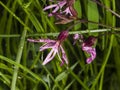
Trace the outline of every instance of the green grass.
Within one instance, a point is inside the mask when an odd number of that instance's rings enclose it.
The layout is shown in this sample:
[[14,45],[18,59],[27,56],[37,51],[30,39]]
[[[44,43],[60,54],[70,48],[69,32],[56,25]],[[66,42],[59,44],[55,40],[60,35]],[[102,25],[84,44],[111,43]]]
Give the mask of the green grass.
[[[100,0],[104,6],[95,2],[91,0],[76,0],[74,7],[78,13],[78,17],[90,21],[85,23],[81,22],[77,23],[77,21],[72,22],[68,24],[62,25],[54,25],[55,19],[56,18],[47,16],[48,13],[42,10],[46,5],[51,3],[46,3],[47,0],[26,0],[28,1],[20,0],[1,0],[0,3],[0,90],[120,90],[120,35],[119,37],[120,31],[120,27],[119,23],[120,19],[119,10],[120,6],[118,4],[120,1],[118,0]],[[59,32],[68,29],[69,29],[69,36],[63,44],[65,50],[69,61],[69,66],[60,66],[59,58],[56,56],[51,62],[44,66],[43,67],[42,63],[46,55],[47,51],[43,52],[39,52],[39,47],[43,44],[39,43],[32,43],[27,41],[27,38],[35,38],[33,39],[45,38],[56,39]],[[97,55],[94,61],[90,64],[85,64],[86,57],[85,53],[81,49],[80,44],[73,45],[73,34],[77,34],[75,33],[83,34],[87,39],[90,35],[97,36],[102,34],[106,34],[98,38],[95,46],[97,51]],[[109,34],[113,32],[115,34]]]

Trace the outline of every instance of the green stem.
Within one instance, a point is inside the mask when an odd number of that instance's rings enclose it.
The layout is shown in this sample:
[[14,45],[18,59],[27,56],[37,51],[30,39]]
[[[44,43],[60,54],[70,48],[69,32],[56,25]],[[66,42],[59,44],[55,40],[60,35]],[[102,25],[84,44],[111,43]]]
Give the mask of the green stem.
[[62,90],[62,87],[57,83],[59,82],[56,82],[54,78],[47,68],[44,66],[43,67],[48,74],[49,74],[51,78],[59,89],[60,90]]
[[69,69],[68,70],[71,74],[81,85],[81,87],[82,85],[85,90],[89,90],[89,88],[79,79],[77,75],[73,72],[71,71],[73,70]]
[[[22,35],[19,46],[18,49],[19,47],[16,59],[17,64],[18,63],[20,63],[23,50],[25,39],[27,31],[25,28],[22,34]],[[15,66],[15,67],[12,79],[11,90],[16,90],[16,83],[18,72],[19,67],[17,66]]]
[[[105,32],[109,32],[113,30],[110,29],[99,29],[95,30],[88,30],[74,31],[70,31],[69,34],[75,34],[79,33],[79,34],[92,33],[96,33]],[[36,34],[31,34],[25,36],[27,37],[31,37],[44,36],[56,36],[60,33],[59,32],[57,33],[50,33]],[[14,34],[12,35],[0,35],[0,38],[9,38],[20,37],[20,35],[18,34]],[[119,32],[120,30],[120,29],[116,29],[113,31]],[[116,32],[116,34],[117,34],[117,33]],[[119,34],[119,33],[118,32],[118,34]]]
[[20,64],[11,59],[8,58],[1,55],[0,54],[0,59],[14,65],[19,67],[24,71],[28,73],[32,76],[37,80],[40,81],[45,85],[46,89],[47,90],[48,90],[48,87],[46,83],[44,82],[46,81],[44,81],[37,75],[31,71],[27,68]]
[[103,90],[103,87],[102,89],[103,85],[104,75],[104,71],[103,73],[102,71],[100,81],[99,90]]
[[90,90],[94,90],[93,89],[97,83],[102,73],[104,72],[106,64],[107,64],[108,58],[109,58],[112,47],[114,36],[112,34],[110,44],[108,48],[108,50],[106,54],[106,58],[105,56],[103,64],[94,82],[93,83],[93,84]]

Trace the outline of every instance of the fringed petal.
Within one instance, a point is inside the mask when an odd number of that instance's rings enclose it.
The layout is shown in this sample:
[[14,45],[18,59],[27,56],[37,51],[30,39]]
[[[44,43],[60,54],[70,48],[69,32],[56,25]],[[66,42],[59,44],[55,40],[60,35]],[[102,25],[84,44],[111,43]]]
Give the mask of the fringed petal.
[[55,40],[47,39],[37,39],[39,40],[31,39],[26,39],[30,42],[44,42],[48,43],[51,42],[55,42]]
[[52,60],[55,56],[57,52],[57,50],[52,49],[45,59],[43,63],[41,64],[44,65],[45,65]]
[[64,61],[67,65],[68,64],[68,60],[65,52],[62,46],[60,46],[62,55],[62,60],[61,67],[64,63]]
[[95,48],[91,48],[93,49],[87,52],[91,55],[89,56],[91,57],[87,58],[86,63],[89,64],[96,58],[96,49]]

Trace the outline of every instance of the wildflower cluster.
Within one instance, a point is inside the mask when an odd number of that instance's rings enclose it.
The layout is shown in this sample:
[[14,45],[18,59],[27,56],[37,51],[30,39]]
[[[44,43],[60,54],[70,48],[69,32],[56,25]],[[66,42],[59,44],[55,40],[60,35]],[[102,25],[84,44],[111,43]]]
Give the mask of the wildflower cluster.
[[[45,7],[43,10],[45,11],[51,9],[53,9],[53,11],[47,15],[50,16],[54,16],[58,19],[60,20],[54,24],[66,24],[70,22],[71,22],[77,18],[77,13],[73,6],[73,5],[75,1],[76,0],[57,0],[54,2],[56,3]],[[49,1],[53,2],[55,1],[51,0]]]
[[74,44],[76,43],[76,40],[80,40],[81,46],[83,51],[87,52],[87,53],[91,55],[89,56],[91,57],[87,58],[86,63],[90,64],[95,58],[96,56],[96,49],[93,47],[96,41],[96,37],[92,36],[91,36],[84,40],[83,35],[75,34],[74,37],[73,37],[75,41]]
[[[67,56],[63,47],[62,44],[69,35],[69,30],[65,30],[61,31],[57,38],[58,39],[53,40],[49,39],[41,39],[37,40],[31,39],[26,39],[30,42],[37,42],[46,43],[44,44],[40,47],[40,51],[43,51],[47,49],[51,49],[51,50],[47,56],[46,57],[42,64],[43,65],[45,65],[52,60],[55,56],[56,55],[57,55],[61,62],[61,67],[64,63],[68,64],[68,61]],[[48,14],[48,16],[54,16],[58,19],[60,20],[54,24],[66,24],[71,22],[76,19],[77,19],[77,14],[76,10],[75,10],[73,5],[75,1],[76,0],[57,0],[54,2],[53,0],[49,0],[50,2],[54,3],[54,4],[47,6],[43,9],[45,11],[51,9],[53,9],[51,13]],[[94,36],[91,36],[87,38],[89,39],[84,39],[83,35],[79,34],[75,34],[73,38],[74,39],[74,43],[72,44],[75,44],[78,40],[83,51],[87,52],[90,56],[87,58],[86,63],[89,64],[95,59],[96,55],[96,49],[93,47],[95,43],[96,39]]]

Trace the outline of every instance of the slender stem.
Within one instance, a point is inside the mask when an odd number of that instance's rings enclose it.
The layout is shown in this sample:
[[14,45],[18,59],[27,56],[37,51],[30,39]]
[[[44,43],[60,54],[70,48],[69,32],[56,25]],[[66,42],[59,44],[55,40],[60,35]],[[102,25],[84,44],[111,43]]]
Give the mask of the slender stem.
[[60,90],[62,90],[62,87],[57,83],[59,82],[56,82],[54,78],[47,68],[44,66],[43,67],[48,74],[49,74],[51,78],[59,89]]
[[[26,28],[24,28],[20,42],[18,49],[18,54],[17,52],[16,61],[18,63],[20,63],[23,50],[25,39],[27,31]],[[19,67],[20,66],[15,66],[15,68],[13,74],[11,88],[11,90],[16,90],[16,84],[17,78]],[[26,20],[26,24],[28,21],[28,17]]]
[[36,78],[34,79],[40,81],[45,85],[46,89],[47,90],[48,90],[48,87],[44,80],[39,76],[31,71],[31,70],[20,64],[11,59],[8,58],[1,55],[0,54],[0,59],[7,62],[11,64],[19,67],[24,71],[28,73],[33,77]]
[[68,69],[68,70],[73,77],[80,83],[85,90],[89,90],[89,87],[88,89],[87,85],[85,85],[81,79],[79,79],[75,73],[70,70],[72,69]]
[[114,38],[114,36],[112,34],[110,44],[108,48],[108,50],[105,57],[103,61],[104,61],[100,70],[96,78],[95,77],[95,81],[94,81],[92,86],[90,90],[94,90],[93,89],[99,80],[100,77],[103,72],[104,72],[106,64],[107,64],[108,58],[109,58],[112,47],[113,42]]
[[[79,34],[92,33],[106,32],[109,32],[113,30],[109,29],[98,29],[96,30],[88,30],[74,31],[69,31],[69,34],[75,34],[79,33]],[[44,36],[56,36],[60,33],[58,32],[56,33],[50,33],[36,34],[31,34],[25,36],[27,37],[31,37]],[[0,38],[12,38],[19,37],[22,35],[18,34],[14,34],[12,35],[0,35]],[[110,32],[114,34],[119,34],[120,30],[120,29],[114,29],[114,32]]]
[[115,29],[115,27],[110,27],[112,26],[105,25],[101,23],[96,22],[87,20],[85,19],[81,19],[79,18],[76,20],[77,22],[70,26],[67,30],[73,29],[72,28],[76,25],[82,23],[89,23],[87,22],[91,23],[96,24],[100,26],[112,29]]

